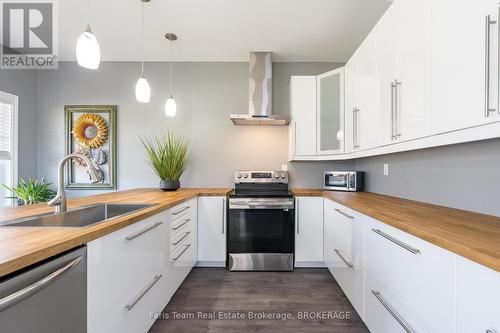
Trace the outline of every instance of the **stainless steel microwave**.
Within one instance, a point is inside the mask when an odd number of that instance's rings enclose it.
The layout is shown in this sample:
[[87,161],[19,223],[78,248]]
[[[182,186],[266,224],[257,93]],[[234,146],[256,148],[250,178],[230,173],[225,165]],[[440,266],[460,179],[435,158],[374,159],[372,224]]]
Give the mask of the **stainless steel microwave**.
[[364,184],[364,172],[358,171],[324,171],[324,188],[328,190],[351,191],[359,191],[363,190]]

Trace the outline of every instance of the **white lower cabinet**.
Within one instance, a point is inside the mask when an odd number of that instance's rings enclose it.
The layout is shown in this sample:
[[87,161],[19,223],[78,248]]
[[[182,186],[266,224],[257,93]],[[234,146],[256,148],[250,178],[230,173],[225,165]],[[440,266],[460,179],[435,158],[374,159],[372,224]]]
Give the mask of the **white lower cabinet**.
[[362,215],[348,208],[324,198],[324,256],[325,264],[328,268],[360,316],[364,319],[364,269],[365,265],[364,260],[364,220]]
[[200,237],[198,239],[198,266],[217,267],[225,267],[226,261],[226,197],[220,196],[207,196],[198,198],[198,221]]
[[126,333],[147,332],[189,272],[197,260],[197,199],[195,198],[158,214],[90,242],[87,245],[88,262],[87,277],[87,331],[94,333],[122,332]]
[[295,197],[295,266],[300,267],[320,267],[324,266],[323,249],[323,197]]
[[472,332],[485,333],[500,333],[500,273],[466,259],[459,257],[457,260],[457,333],[468,333]]
[[[434,332],[453,332],[455,328],[454,303],[455,287],[454,283],[455,269],[455,255],[432,244],[366,216],[366,272],[375,280],[392,296],[394,301],[405,306],[407,320],[411,320],[414,326],[420,326],[423,328],[415,331]],[[370,308],[366,307],[366,316],[370,319]],[[367,289],[367,294],[372,291]]]

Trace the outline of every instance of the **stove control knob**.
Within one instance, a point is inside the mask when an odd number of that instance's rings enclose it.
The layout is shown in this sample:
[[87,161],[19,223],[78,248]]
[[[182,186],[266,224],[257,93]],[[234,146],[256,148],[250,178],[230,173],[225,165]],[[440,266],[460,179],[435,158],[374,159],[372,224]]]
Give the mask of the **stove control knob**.
[[273,176],[277,179],[279,179],[279,174],[277,173]]
[[248,174],[246,172],[243,176],[245,179],[248,178]]
[[237,178],[240,179],[242,178],[242,174],[241,173],[237,173]]
[[284,179],[286,178],[286,174],[282,173],[284,174],[281,174],[281,178]]

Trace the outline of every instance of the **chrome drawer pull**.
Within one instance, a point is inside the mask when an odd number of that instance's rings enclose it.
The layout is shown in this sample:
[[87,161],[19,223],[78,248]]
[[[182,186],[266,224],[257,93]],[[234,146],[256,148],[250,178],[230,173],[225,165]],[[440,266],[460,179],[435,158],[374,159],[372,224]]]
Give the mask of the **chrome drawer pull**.
[[191,209],[191,206],[187,206],[175,212],[172,212],[173,215],[177,215],[189,209],[190,207]]
[[372,293],[377,299],[386,309],[401,326],[406,332],[410,333],[414,333],[416,332],[409,327],[409,326],[400,316],[389,304],[381,295],[379,291],[371,290]]
[[49,274],[43,278],[26,287],[15,292],[5,297],[0,299],[0,312],[6,310],[20,302],[30,297],[36,293],[42,290],[66,273],[68,271],[77,266],[82,260],[82,256],[79,256],[63,266]]
[[156,275],[146,288],[141,291],[140,294],[135,297],[129,304],[125,305],[125,307],[127,310],[131,310],[145,295],[160,279],[162,277],[161,273],[160,275]]
[[354,216],[352,216],[346,213],[339,209],[333,209],[342,215],[350,219],[354,219]]
[[353,264],[345,259],[340,252],[341,252],[341,251],[337,249],[333,249],[340,258],[349,268],[353,268],[354,266]]
[[185,219],[184,222],[179,225],[175,227],[172,227],[172,230],[175,230],[173,231],[177,230],[186,224],[192,219],[189,218],[187,219]]
[[192,231],[189,231],[185,233],[184,236],[183,236],[176,242],[172,242],[172,245],[175,245],[173,246],[177,245],[183,241],[191,232]]
[[417,249],[412,247],[385,233],[378,229],[372,229],[372,231],[376,233],[394,243],[410,252],[414,254],[419,254],[420,252],[421,251]]
[[127,236],[125,239],[128,241],[134,240],[136,238],[161,225],[164,222],[156,222],[156,223],[148,227],[141,231],[137,232],[137,233],[130,236]]
[[177,261],[186,251],[191,245],[192,244],[187,244],[185,247],[177,257],[171,259],[174,261]]

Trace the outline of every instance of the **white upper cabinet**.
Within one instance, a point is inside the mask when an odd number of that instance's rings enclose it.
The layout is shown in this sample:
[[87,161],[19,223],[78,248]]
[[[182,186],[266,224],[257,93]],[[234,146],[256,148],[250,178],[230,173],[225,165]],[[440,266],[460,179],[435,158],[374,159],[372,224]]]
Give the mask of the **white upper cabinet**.
[[498,0],[433,0],[431,10],[431,37],[432,79],[431,88],[432,112],[431,130],[433,134],[461,129],[500,120],[498,113],[498,58],[497,54],[498,38],[497,30],[499,24],[486,24],[489,16],[491,21],[496,21],[498,14]]
[[344,152],[344,69],[340,68],[323,74],[317,77],[317,155],[339,154]]
[[317,76],[292,76],[290,85],[291,106],[291,115],[292,121],[290,127],[290,147],[289,151],[290,155],[290,160],[293,160],[295,156],[315,157],[316,153],[316,103],[317,97],[316,84]]
[[395,109],[396,121],[395,130],[398,140],[408,140],[428,136],[430,132],[430,68],[431,64],[430,51],[431,26],[430,21],[430,0],[400,0],[394,4],[398,18],[397,24],[398,28],[398,81],[395,88],[397,95]]

